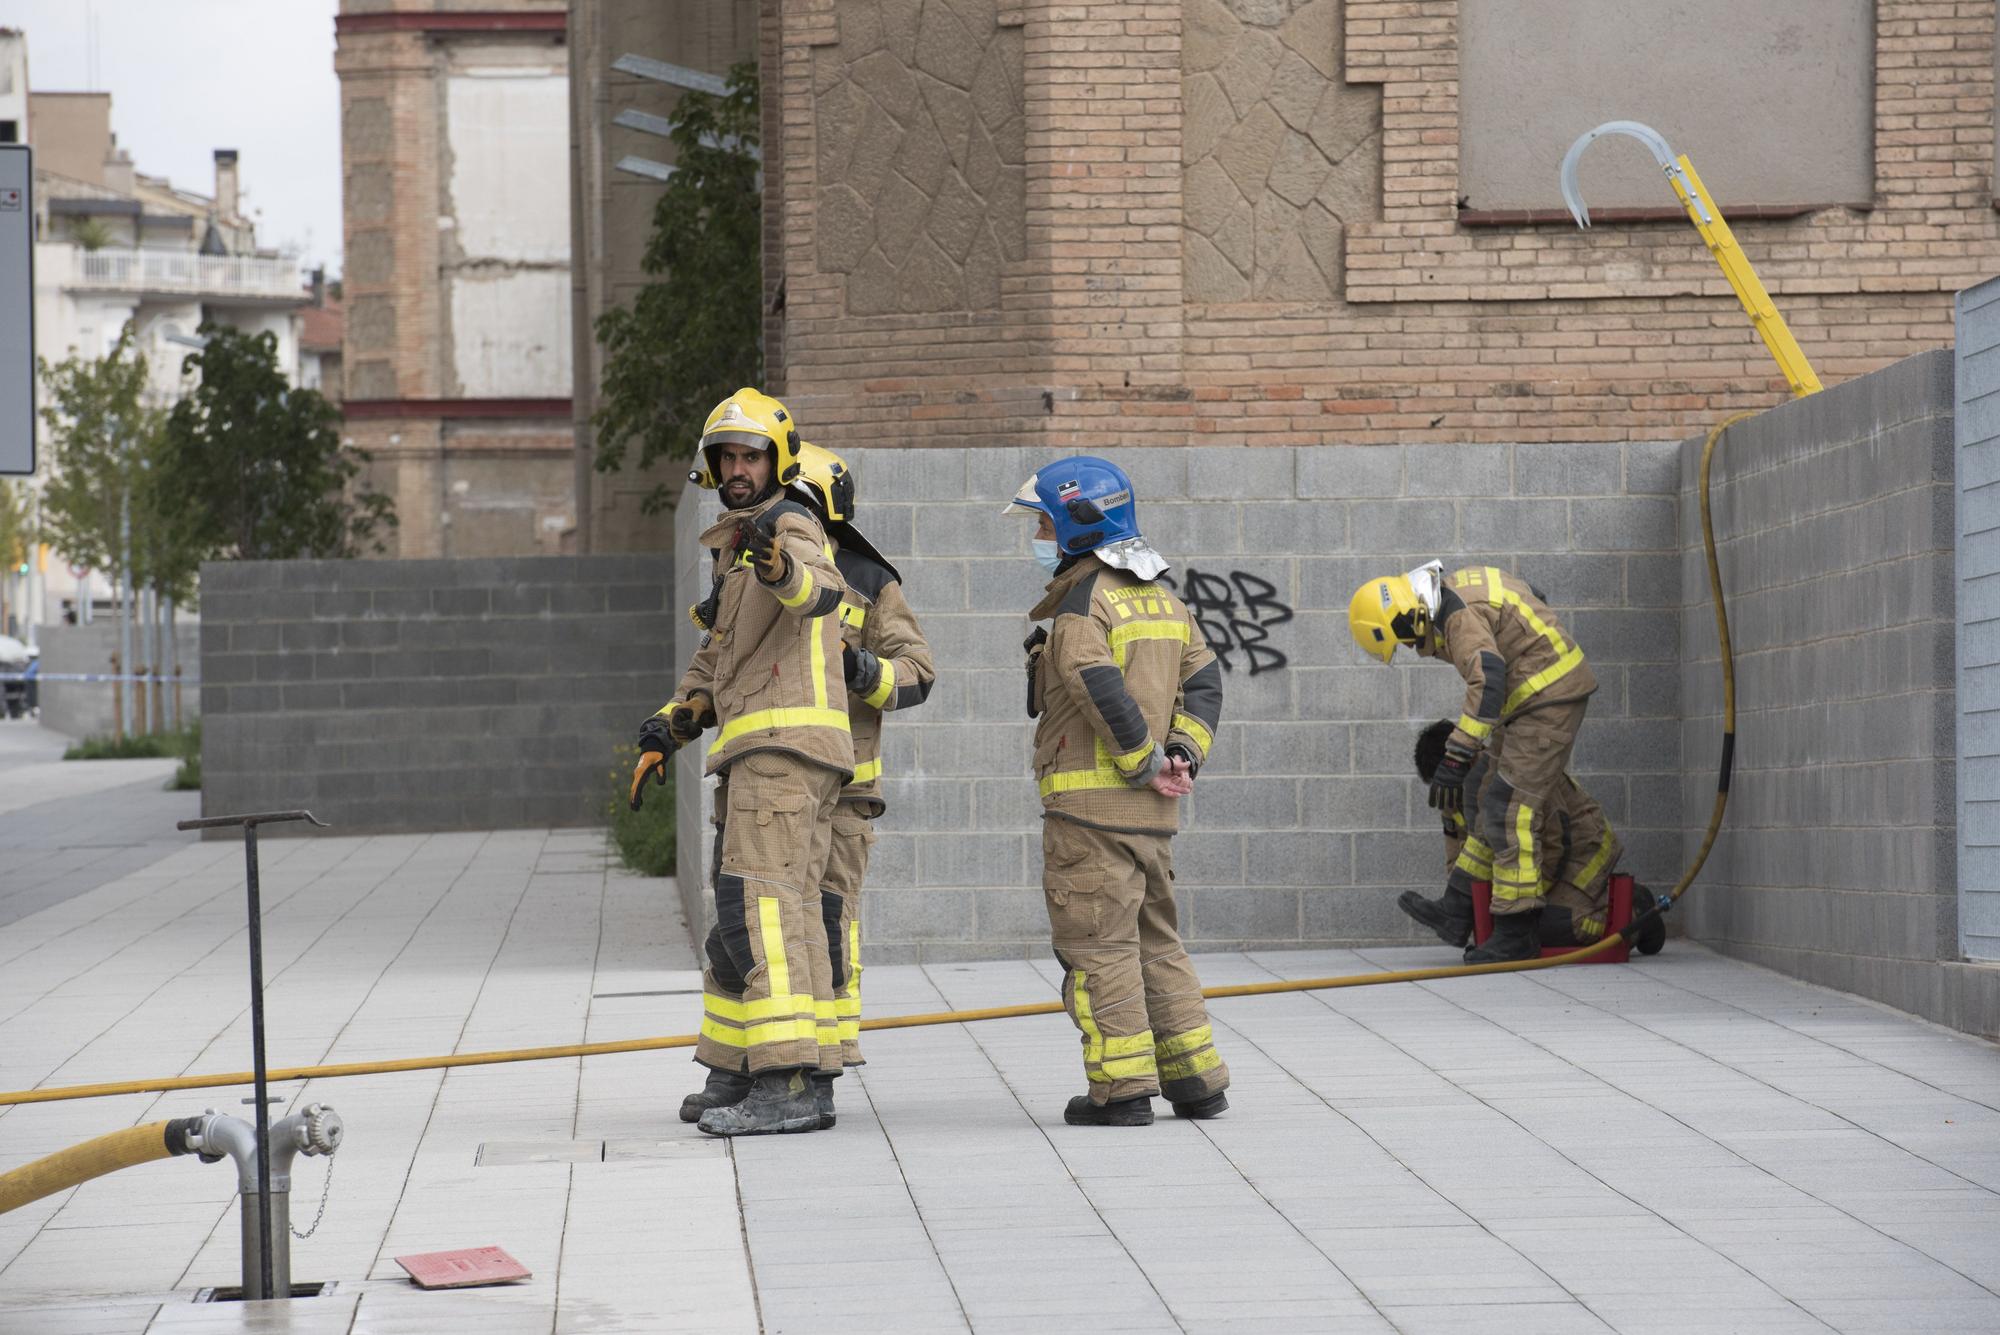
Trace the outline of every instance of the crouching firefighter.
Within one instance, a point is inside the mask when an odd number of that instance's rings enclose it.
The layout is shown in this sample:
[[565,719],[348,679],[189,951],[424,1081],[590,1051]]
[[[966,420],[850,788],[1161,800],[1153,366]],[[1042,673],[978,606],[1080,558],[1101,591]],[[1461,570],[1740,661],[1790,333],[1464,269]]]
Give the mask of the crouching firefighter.
[[1221,713],[1221,671],[1185,606],[1156,581],[1168,564],[1139,534],[1133,487],[1121,469],[1102,459],[1077,456],[1040,469],[1005,509],[1036,517],[1035,558],[1053,578],[1029,618],[1053,621],[1028,639],[1028,713],[1038,719],[1032,758],[1044,806],[1043,883],[1066,1009],[1080,1032],[1088,1093],[1069,1100],[1064,1121],[1074,1125],[1145,1125],[1153,1121],[1152,1095],[1163,1093],[1182,1117],[1209,1118],[1227,1109],[1228,1071],[1213,1042],[1198,979],[1178,934],[1170,841],[1179,824],[1179,798],[1188,794],[1209,752]]
[[[1470,829],[1490,857],[1494,929],[1487,942],[1466,949],[1467,964],[1534,959],[1540,954],[1543,911],[1557,867],[1544,865],[1539,850],[1559,842],[1559,829],[1551,830],[1560,807],[1590,829],[1605,823],[1601,808],[1580,784],[1568,793],[1567,767],[1596,681],[1580,648],[1570,642],[1540,594],[1525,582],[1494,567],[1468,568],[1446,577],[1435,560],[1408,573],[1371,579],[1356,590],[1349,609],[1350,631],[1362,648],[1388,664],[1398,643],[1454,664],[1466,684],[1465,702],[1429,783],[1429,805],[1447,815],[1465,808],[1467,779],[1483,751],[1487,764],[1478,798],[1478,825]],[[1461,916],[1471,934],[1470,870],[1455,866],[1442,900],[1430,902],[1437,921],[1413,912],[1445,936]]]
[[835,563],[847,588],[837,610],[842,640],[842,659],[855,761],[853,778],[841,792],[832,821],[831,849],[822,883],[821,906],[827,933],[842,1063],[850,1068],[864,1063],[858,1036],[861,1013],[861,892],[875,836],[871,822],[883,814],[881,736],[885,712],[910,708],[925,701],[936,677],[930,648],[903,593],[898,573],[853,525],[856,490],[853,470],[837,454],[808,442],[801,445],[799,478],[791,485],[796,496],[814,510],[835,548]]
[[781,402],[746,387],[719,404],[706,421],[695,483],[719,491],[725,513],[699,537],[714,559],[711,594],[690,613],[706,633],[672,700],[642,726],[633,802],[650,772],[712,725],[719,730],[707,753],[706,772],[715,776],[716,845],[711,870],[717,924],[707,941],[703,1016],[695,1060],[709,1070],[706,1086],[685,1100],[680,1115],[710,1134],[726,1136],[815,1130],[831,1118],[831,1079],[842,1070],[830,962],[820,897],[838,796],[855,769],[836,610],[846,590],[816,515],[783,492],[798,475],[801,442],[794,422]]
[[[1572,948],[1595,944],[1606,933],[1610,906],[1610,881],[1624,851],[1612,827],[1573,778],[1566,774],[1555,788],[1555,817],[1544,825],[1545,840],[1537,849],[1538,862],[1552,881],[1539,926],[1542,948]],[[1438,901],[1407,890],[1396,901],[1405,913],[1436,932],[1447,943],[1463,949],[1473,932],[1471,882],[1492,880],[1492,849],[1475,833],[1492,765],[1484,754],[1473,765],[1464,783],[1465,804],[1461,810],[1442,812],[1447,877],[1446,892]],[[1454,722],[1443,718],[1421,731],[1413,757],[1419,778],[1428,786],[1443,760]],[[1642,955],[1658,954],[1665,941],[1665,920],[1657,914],[1644,917],[1634,944]],[[1643,885],[1634,884],[1635,913],[1653,899]]]

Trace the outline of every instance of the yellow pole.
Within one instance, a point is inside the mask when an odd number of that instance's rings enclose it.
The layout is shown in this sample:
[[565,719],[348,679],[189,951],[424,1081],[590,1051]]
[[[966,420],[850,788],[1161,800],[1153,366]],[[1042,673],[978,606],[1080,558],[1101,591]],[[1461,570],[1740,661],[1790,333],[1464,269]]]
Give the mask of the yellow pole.
[[1794,395],[1800,397],[1821,391],[1822,385],[1716,205],[1686,155],[1677,158],[1678,173],[1669,170],[1667,176],[1701,236],[1789,384]]

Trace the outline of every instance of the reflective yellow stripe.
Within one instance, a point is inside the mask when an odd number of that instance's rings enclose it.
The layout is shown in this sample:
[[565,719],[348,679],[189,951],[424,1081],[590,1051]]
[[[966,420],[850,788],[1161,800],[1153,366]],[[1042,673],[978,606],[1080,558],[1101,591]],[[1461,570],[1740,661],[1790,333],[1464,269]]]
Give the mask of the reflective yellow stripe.
[[858,629],[865,625],[867,609],[859,605],[844,601],[837,607],[837,614],[841,623]]
[[1110,768],[1100,768],[1095,770],[1080,770],[1052,774],[1042,779],[1039,785],[1040,793],[1044,798],[1055,793],[1096,789],[1125,789],[1131,787],[1117,770]]
[[[747,733],[767,729],[773,730],[791,727],[830,727],[845,732],[851,731],[847,711],[821,707],[792,707],[758,711],[732,720],[720,730],[708,753],[712,756],[736,739]],[[824,695],[823,675],[816,675],[817,693]]]
[[1184,713],[1175,713],[1172,722],[1172,727],[1187,734],[1196,741],[1204,757],[1212,747],[1212,735],[1207,727],[1198,719]]
[[811,1013],[815,1006],[815,1000],[810,994],[775,994],[769,997],[752,1000],[744,1004],[744,1020],[751,1022],[796,1018],[801,1012]]
[[1471,874],[1474,879],[1489,879],[1492,869],[1492,853],[1484,844],[1474,839],[1468,839],[1454,865],[1459,869]]
[[878,758],[857,764],[850,786],[861,785],[876,781],[882,776],[882,759]]
[[778,595],[778,599],[782,605],[788,608],[795,608],[804,604],[812,594],[814,583],[810,568],[801,566],[801,581],[799,591],[793,596]]
[[1155,1049],[1155,1042],[1150,1029],[1137,1034],[1126,1036],[1111,1036],[1104,1039],[1104,1053],[1107,1058],[1127,1057],[1142,1053],[1152,1053]]
[[858,1041],[861,1009],[860,980],[862,968],[860,956],[860,922],[858,915],[848,923],[847,960],[848,983],[840,999],[839,1010],[841,1015],[840,1036],[845,1041]]
[[[816,620],[810,627],[811,670],[815,707],[825,709],[829,704],[826,680],[827,662],[825,639],[830,633],[838,640],[838,630]],[[841,714],[845,714],[845,701],[843,696]]]
[[736,1048],[747,1048],[750,1040],[745,1030],[739,1027],[728,1026],[720,1023],[711,1018],[704,1017],[700,1030],[701,1036],[726,1046]]
[[1495,898],[1518,899],[1539,894],[1542,890],[1542,882],[1536,867],[1532,825],[1534,813],[1532,808],[1524,802],[1517,806],[1515,825],[1518,852],[1516,865],[1512,868],[1496,865],[1492,887]]
[[1072,970],[1074,1005],[1077,1022],[1084,1035],[1084,1054],[1087,1081],[1095,1083],[1108,1083],[1111,1078],[1100,1067],[1103,1048],[1103,1037],[1094,1019],[1085,974],[1082,970]]
[[1508,696],[1504,709],[1510,713],[1528,700],[1568,674],[1583,662],[1583,654],[1579,646],[1562,653],[1555,664],[1536,673],[1523,682]]
[[1462,811],[1452,811],[1449,816],[1449,821],[1455,829],[1462,830],[1467,829],[1467,821]]
[[1156,1054],[1162,1058],[1177,1056],[1212,1042],[1212,1026],[1204,1025],[1194,1029],[1156,1042]]
[[1121,1058],[1105,1058],[1099,1066],[1107,1079],[1131,1079],[1136,1080],[1157,1077],[1158,1071],[1153,1054],[1149,1051],[1140,1055]]
[[1607,819],[1604,823],[1604,834],[1592,857],[1578,874],[1575,884],[1580,889],[1587,889],[1603,870],[1611,855],[1613,832],[1610,823]]
[[1129,620],[1134,613],[1131,605],[1122,601],[1112,604],[1120,620]]
[[1492,725],[1469,715],[1461,714],[1457,722],[1457,727],[1468,735],[1478,740],[1484,741],[1492,731]]
[[722,1020],[743,1023],[749,1018],[747,1008],[744,1002],[709,992],[703,992],[704,1010]]
[[772,999],[788,998],[791,993],[788,962],[786,956],[780,905],[776,898],[759,896],[757,900],[758,918],[766,962],[768,991]]
[[1163,1062],[1158,1067],[1159,1078],[1168,1081],[1185,1079],[1202,1074],[1221,1065],[1220,1053],[1211,1048],[1191,1056]]
[[1105,755],[1109,756],[1112,763],[1121,773],[1129,773],[1140,768],[1155,750],[1155,744],[1149,739],[1144,746],[1134,751],[1118,755],[1112,755],[1106,750]]
[[892,661],[885,659],[878,660],[880,671],[880,678],[876,687],[861,698],[872,707],[880,709],[889,698],[895,688],[895,673]]
[[1185,644],[1190,640],[1189,624],[1181,620],[1141,620],[1114,627],[1109,633],[1109,642],[1116,665],[1122,670],[1126,666],[1127,647],[1132,640],[1175,640]]

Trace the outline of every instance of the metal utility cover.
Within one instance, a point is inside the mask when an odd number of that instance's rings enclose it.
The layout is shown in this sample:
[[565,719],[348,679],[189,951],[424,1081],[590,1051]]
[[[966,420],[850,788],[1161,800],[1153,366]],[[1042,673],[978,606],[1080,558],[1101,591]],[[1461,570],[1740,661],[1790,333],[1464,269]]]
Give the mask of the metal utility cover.
[[0,475],[31,475],[35,470],[33,222],[31,151],[24,145],[0,145]]
[[507,1166],[540,1163],[568,1163],[601,1162],[604,1156],[602,1141],[521,1141],[517,1142],[487,1142],[480,1145],[475,1162],[477,1166]]
[[404,1268],[419,1287],[427,1289],[457,1288],[519,1281],[531,1278],[531,1272],[497,1245],[395,1257],[397,1264]]

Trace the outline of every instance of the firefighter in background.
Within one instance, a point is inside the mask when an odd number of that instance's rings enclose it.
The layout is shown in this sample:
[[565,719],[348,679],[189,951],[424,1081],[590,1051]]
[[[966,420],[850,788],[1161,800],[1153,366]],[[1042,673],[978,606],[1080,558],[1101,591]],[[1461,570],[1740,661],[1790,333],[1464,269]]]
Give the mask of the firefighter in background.
[[[1466,683],[1466,700],[1429,782],[1429,805],[1448,815],[1466,806],[1465,783],[1483,751],[1488,764],[1478,797],[1479,825],[1471,830],[1489,852],[1494,928],[1488,940],[1465,950],[1468,964],[1532,959],[1540,955],[1543,909],[1556,867],[1543,867],[1539,850],[1550,845],[1558,807],[1566,805],[1591,827],[1604,823],[1601,808],[1579,784],[1566,794],[1568,764],[1596,682],[1580,647],[1570,643],[1542,596],[1524,581],[1493,567],[1471,567],[1446,576],[1435,560],[1404,574],[1374,578],[1360,585],[1349,604],[1350,630],[1360,647],[1388,664],[1398,644],[1452,663]],[[1444,901],[1432,901],[1441,936],[1459,905],[1449,890]],[[1469,919],[1469,892],[1462,903]]]
[[672,700],[642,726],[631,797],[636,807],[648,774],[663,774],[668,755],[713,725],[719,732],[707,750],[706,773],[718,776],[713,883],[717,926],[705,951],[704,1012],[695,1059],[709,1070],[706,1086],[683,1103],[682,1116],[710,1134],[727,1136],[809,1131],[831,1122],[831,1080],[842,1068],[821,892],[839,792],[853,776],[854,760],[836,609],[847,591],[815,513],[784,494],[799,472],[800,436],[780,401],[746,387],[719,404],[706,421],[695,483],[719,491],[725,512],[699,538],[714,562],[711,592],[691,613],[706,633]]
[[1171,854],[1181,797],[1189,793],[1220,721],[1221,670],[1185,606],[1155,581],[1168,565],[1139,535],[1133,486],[1119,467],[1099,458],[1077,457],[1050,464],[1028,480],[1006,511],[1036,517],[1035,558],[1051,576],[1045,595],[1028,616],[1053,623],[1028,637],[1029,715],[1038,719],[1032,759],[1044,806],[1043,883],[1066,1008],[1081,1034],[1088,1092],[1069,1100],[1064,1121],[1074,1125],[1145,1125],[1153,1121],[1152,1095],[1164,1094],[1182,1117],[1209,1118],[1227,1109],[1228,1071],[1214,1045],[1199,982],[1178,934]]
[[[1550,840],[1538,850],[1538,862],[1553,878],[1540,924],[1543,948],[1569,948],[1595,944],[1606,930],[1611,878],[1624,851],[1608,821],[1598,811],[1595,820],[1577,782],[1567,774],[1558,785],[1555,819],[1545,828]],[[1466,777],[1464,809],[1442,813],[1448,879],[1442,899],[1431,901],[1412,889],[1398,897],[1398,907],[1452,945],[1463,949],[1473,931],[1472,881],[1491,881],[1492,851],[1476,834],[1479,806],[1490,764],[1483,754]],[[1428,786],[1443,758],[1453,722],[1442,718],[1420,732],[1413,757],[1419,778]],[[1656,914],[1645,923],[1635,944],[1642,955],[1658,954],[1665,941],[1665,920]],[[1635,882],[1635,904],[1645,903],[1651,895]]]
[[853,470],[835,453],[807,442],[800,449],[800,474],[792,485],[794,493],[816,512],[835,547],[835,562],[848,590],[837,609],[843,643],[842,654],[855,761],[853,778],[841,792],[833,819],[831,851],[822,883],[821,905],[827,932],[842,1062],[849,1067],[864,1063],[859,1041],[861,953],[860,896],[875,836],[870,823],[887,809],[882,794],[881,732],[884,712],[910,708],[925,701],[936,677],[932,657],[921,628],[903,594],[898,572],[854,526],[855,482]]

